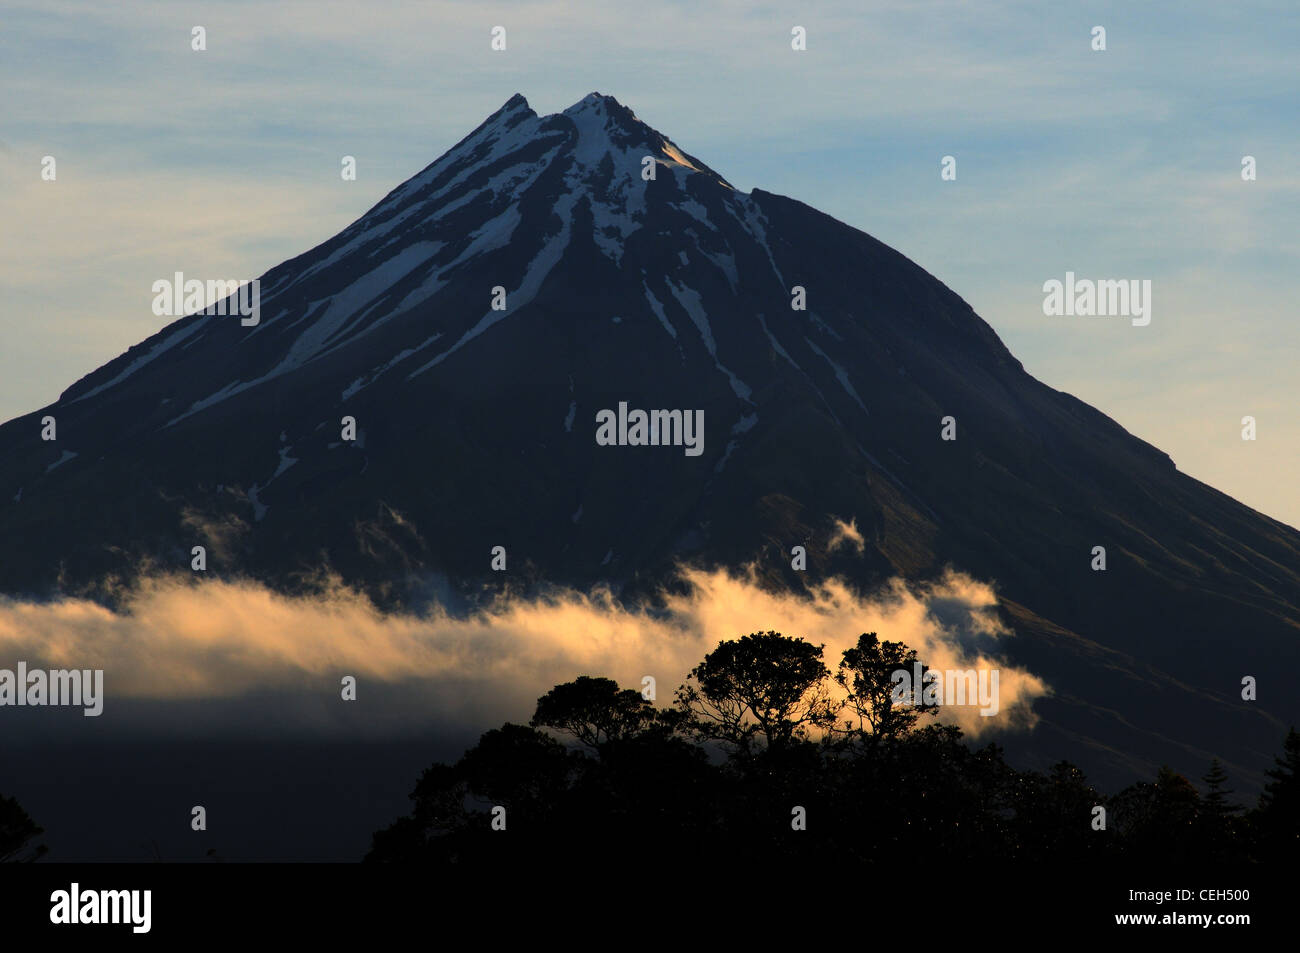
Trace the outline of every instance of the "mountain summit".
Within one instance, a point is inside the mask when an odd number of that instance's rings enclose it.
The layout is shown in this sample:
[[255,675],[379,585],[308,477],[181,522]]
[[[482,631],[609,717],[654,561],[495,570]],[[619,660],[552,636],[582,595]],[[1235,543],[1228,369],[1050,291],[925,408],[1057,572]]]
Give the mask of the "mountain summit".
[[[799,202],[758,190],[746,194],[611,98],[594,92],[560,114],[539,117],[517,94],[445,154],[332,239],[262,275],[259,321],[206,313],[187,315],[67,389],[55,404],[0,426],[0,592],[39,594],[86,587],[148,565],[187,570],[192,545],[206,545],[211,574],[247,574],[284,589],[324,565],[391,605],[437,576],[466,591],[494,582],[488,553],[506,546],[513,579],[650,590],[681,560],[732,568],[754,561],[771,584],[797,587],[835,572],[866,588],[895,575],[924,580],[951,566],[997,584],[1016,635],[1012,656],[1058,690],[1037,706],[1043,723],[1022,746],[1131,774],[1165,761],[1195,772],[1205,751],[1239,751],[1238,776],[1256,777],[1285,722],[1300,720],[1295,692],[1243,706],[1239,679],[1295,663],[1300,625],[1300,534],[1178,472],[1168,457],[1090,407],[1031,378],[984,321],[938,279],[871,237]],[[702,423],[698,454],[637,437],[633,415],[655,411]],[[856,521],[863,552],[830,551],[826,542],[837,519]],[[599,439],[598,421],[611,412],[619,421],[615,443]],[[807,546],[808,573],[791,571],[790,549]],[[57,418],[57,441],[41,440],[43,417]],[[1091,570],[1094,546],[1106,547],[1107,570]],[[940,439],[949,416],[957,439]]]

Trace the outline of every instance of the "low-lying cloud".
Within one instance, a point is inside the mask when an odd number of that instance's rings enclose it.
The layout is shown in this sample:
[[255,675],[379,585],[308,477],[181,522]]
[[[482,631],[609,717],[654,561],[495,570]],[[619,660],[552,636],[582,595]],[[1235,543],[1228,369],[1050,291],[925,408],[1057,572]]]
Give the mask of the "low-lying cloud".
[[[465,615],[435,607],[418,613],[384,613],[358,592],[337,584],[314,596],[287,596],[250,581],[201,581],[177,575],[140,580],[117,611],[83,599],[37,602],[0,599],[0,665],[103,670],[106,700],[95,730],[111,732],[116,702],[122,711],[179,711],[204,713],[195,730],[245,732],[253,723],[262,736],[307,726],[316,733],[359,731],[377,735],[434,729],[476,733],[507,720],[527,721],[537,697],[554,685],[584,674],[612,677],[625,687],[640,687],[643,676],[654,676],[661,706],[688,673],[720,641],[770,629],[825,645],[825,661],[831,670],[863,631],[911,646],[933,669],[999,669],[999,712],[983,718],[975,706],[945,709],[940,717],[971,733],[1033,726],[1032,701],[1048,689],[1037,677],[999,661],[996,641],[1007,632],[995,616],[996,595],[991,587],[955,572],[924,586],[896,580],[865,598],[838,579],[827,580],[805,596],[764,589],[750,572],[682,569],[683,591],[665,594],[655,607],[626,607],[605,590],[560,592],[530,598],[504,597]],[[340,683],[346,674],[357,678],[357,701],[343,702]]]

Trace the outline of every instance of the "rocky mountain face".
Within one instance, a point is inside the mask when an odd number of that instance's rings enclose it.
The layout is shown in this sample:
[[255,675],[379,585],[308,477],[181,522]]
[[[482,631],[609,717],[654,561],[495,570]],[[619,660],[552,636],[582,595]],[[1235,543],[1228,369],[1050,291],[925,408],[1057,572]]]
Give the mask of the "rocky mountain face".
[[[834,572],[865,588],[896,574],[923,580],[950,565],[996,584],[1011,626],[1010,660],[1045,678],[1056,694],[1038,702],[1039,730],[1006,742],[1027,759],[1072,758],[1102,779],[1126,782],[1165,761],[1197,777],[1216,754],[1250,787],[1300,712],[1300,695],[1278,680],[1300,657],[1300,534],[1177,471],[1170,459],[1091,407],[1030,377],[984,321],[940,281],[873,238],[797,201],[758,190],[745,194],[606,95],[592,94],[559,115],[539,116],[517,95],[457,145],[332,239],[263,275],[257,324],[230,315],[190,314],[71,386],[55,404],[0,426],[0,591],[14,596],[78,591],[149,567],[188,570],[192,545],[205,544],[212,575],[246,575],[288,590],[325,566],[390,607],[407,603],[434,577],[464,593],[491,584],[490,549],[506,547],[513,581],[587,586],[608,580],[628,596],[653,591],[681,560],[733,568],[755,560],[768,583],[793,587]],[[832,520],[855,520],[865,552],[827,551]],[[673,443],[666,431],[702,411],[702,433]],[[638,445],[637,410],[655,422],[659,445]],[[790,570],[791,546],[808,546],[808,574]],[[1244,675],[1262,680],[1259,702],[1240,700]],[[1107,571],[1090,569],[1094,545],[1107,548]],[[43,417],[56,418],[57,441],[41,440]],[[619,447],[597,439],[602,412]],[[957,440],[941,440],[942,418],[953,417]]]

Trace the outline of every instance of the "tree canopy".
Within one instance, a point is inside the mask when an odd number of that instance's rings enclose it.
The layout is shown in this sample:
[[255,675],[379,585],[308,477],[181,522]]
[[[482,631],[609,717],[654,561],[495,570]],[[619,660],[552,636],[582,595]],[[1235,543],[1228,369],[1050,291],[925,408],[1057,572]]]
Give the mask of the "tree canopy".
[[830,672],[821,646],[770,630],[720,642],[690,673],[666,708],[608,678],[583,675],[551,689],[539,699],[529,726],[506,724],[487,733],[454,764],[434,764],[424,772],[411,795],[412,813],[375,834],[368,860],[490,865],[562,858],[592,860],[634,853],[727,860],[730,870],[770,870],[773,859],[799,865],[884,861],[896,863],[936,845],[958,860],[997,858],[1060,862],[1149,857],[1227,861],[1300,856],[1300,734],[1289,732],[1258,808],[1245,813],[1232,799],[1226,767],[1215,758],[1208,767],[1205,792],[1168,766],[1110,796],[1096,790],[1078,767],[1062,760],[1045,772],[1013,768],[995,743],[975,748],[896,675],[927,671],[914,649],[864,632]]

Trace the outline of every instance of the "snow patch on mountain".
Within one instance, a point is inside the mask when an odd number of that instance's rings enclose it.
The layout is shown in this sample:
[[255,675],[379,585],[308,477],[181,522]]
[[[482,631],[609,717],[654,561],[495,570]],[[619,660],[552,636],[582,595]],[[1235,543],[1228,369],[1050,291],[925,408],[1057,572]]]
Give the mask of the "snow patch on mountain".
[[481,254],[507,246],[522,219],[517,206],[511,205],[491,219],[470,235],[470,242],[454,260],[433,270],[421,285],[404,297],[394,310],[399,312],[433,296],[446,284],[451,272],[461,264]]
[[749,194],[737,193],[735,197],[744,214],[737,214],[732,202],[722,202],[723,206],[748,232],[764,250],[774,272],[783,287],[789,288],[776,262],[767,237],[767,222],[756,202]]
[[73,399],[74,403],[96,395],[118,384],[186,339],[191,337],[210,320],[211,316],[198,315],[187,326],[180,327],[165,336],[145,354],[135,359],[122,371],[110,380]]
[[666,141],[662,148],[665,154],[671,162],[695,172],[702,172],[691,162],[670,142]]
[[749,401],[753,390],[718,360],[716,343],[713,336],[711,326],[703,308],[700,294],[680,283],[675,287],[670,279],[667,286],[697,328],[708,352],[714,360],[715,366],[727,376],[734,392],[741,400]]
[[296,340],[283,361],[265,377],[274,377],[293,369],[332,350],[327,341],[364,305],[377,306],[379,298],[395,284],[429,259],[441,246],[441,242],[415,242],[399,252],[331,297],[328,307]]
[[672,338],[677,339],[677,332],[668,319],[666,315],[662,304],[643,280],[643,285],[648,303],[661,324]]
[[810,339],[805,336],[805,341],[813,351],[825,360],[833,370],[838,381],[848,394],[861,408],[865,413],[870,413],[854,388],[845,369],[834,361]]
[[299,461],[299,458],[290,457],[289,454],[293,447],[279,449],[279,453],[280,459],[278,467],[268,483],[275,480],[291,467]]
[[776,352],[788,362],[796,369],[803,373],[802,368],[798,365],[773,334],[766,322],[764,315],[760,313],[757,317],[770,343]]
[[557,201],[555,211],[563,224],[559,233],[549,238],[527,268],[523,278],[516,289],[507,296],[511,307],[501,311],[489,311],[450,348],[406,376],[408,380],[434,367],[531,300],[535,297],[545,279],[560,260],[569,243],[572,227],[571,213],[578,196],[570,192]]
[[66,450],[62,452],[60,459],[47,466],[45,471],[47,474],[78,456],[77,452]]
[[675,206],[685,212],[708,227],[711,231],[716,230],[709,218],[708,211],[705,207],[693,198],[689,197],[681,201]]
[[[609,130],[612,121],[606,102],[596,94],[591,94],[562,113],[574,124],[576,132],[572,165],[565,179],[568,189],[585,188],[593,220],[593,238],[602,252],[617,264],[621,264],[626,239],[641,227],[645,209],[645,184],[640,178],[642,150],[616,143]],[[601,181],[606,169],[610,173],[608,182]]]
[[751,430],[758,422],[758,412],[751,412],[741,417],[731,428],[730,436],[723,455],[713,469],[715,474],[721,473],[733,452],[739,445],[739,436]]
[[259,522],[263,520],[269,510],[269,506],[261,502],[258,496],[259,490],[259,485],[254,483],[247,492],[247,497],[254,509],[254,518],[255,522]]
[[343,393],[343,399],[348,399],[373,382],[410,356],[421,351],[443,337],[443,332],[439,331],[430,336],[418,345],[412,348],[405,348],[396,355],[367,375],[354,381]]
[[198,401],[193,402],[188,410],[180,415],[169,420],[163,427],[170,427],[176,423],[224,400],[246,390],[260,382],[261,378],[245,383],[238,379],[226,385],[216,392]]
[[424,170],[397,188],[372,211],[377,213],[401,204],[404,200],[417,194],[451,168],[463,163],[465,167],[429,199],[436,199],[457,187],[478,168],[489,164],[525,144],[539,132],[540,121],[522,96],[516,95],[480,128],[455,146]]

